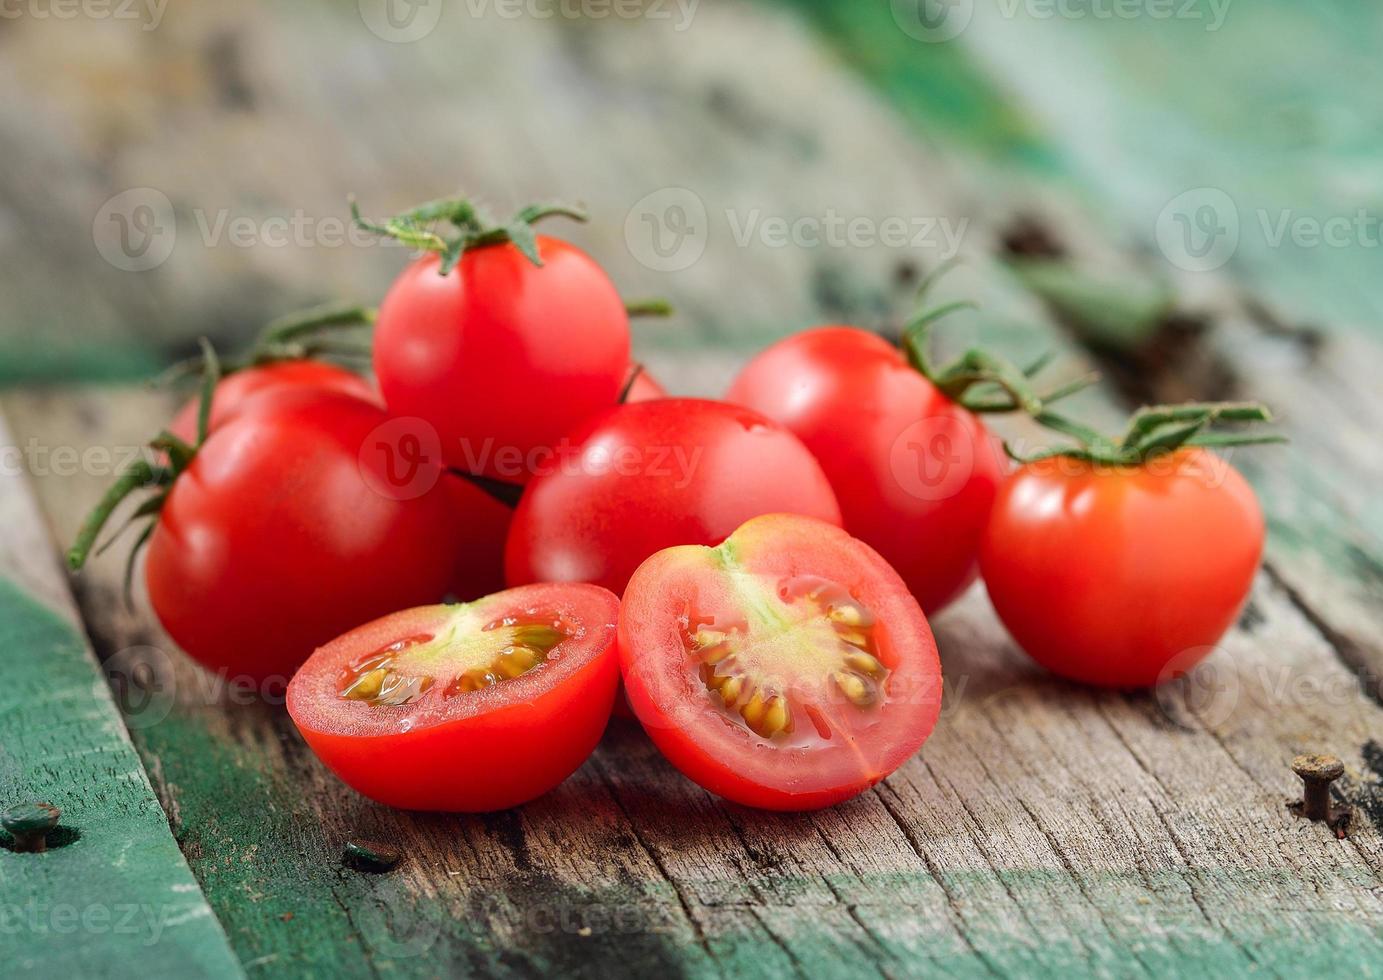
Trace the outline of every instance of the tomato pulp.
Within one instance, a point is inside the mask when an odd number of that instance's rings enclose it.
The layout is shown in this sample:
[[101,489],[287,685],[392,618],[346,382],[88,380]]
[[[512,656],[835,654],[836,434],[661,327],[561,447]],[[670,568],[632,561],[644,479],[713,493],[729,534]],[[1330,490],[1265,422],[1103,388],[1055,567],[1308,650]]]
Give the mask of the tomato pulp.
[[544,264],[537,267],[510,242],[467,249],[453,271],[439,276],[440,256],[430,253],[410,264],[393,283],[380,309],[374,336],[374,367],[384,399],[393,414],[424,419],[436,429],[446,461],[455,468],[511,483],[523,483],[560,437],[593,414],[616,404],[628,371],[630,350],[629,325],[623,302],[604,271],[583,251],[559,239],[537,236],[537,246]]
[[917,751],[933,729],[940,710],[941,677],[936,648],[926,618],[900,578],[876,552],[832,524],[792,515],[767,515],[747,522],[718,547],[686,546],[663,550],[644,563],[630,580],[619,615],[619,646],[624,682],[632,708],[654,742],[678,769],[711,792],[750,806],[786,810],[814,809],[851,798],[888,775]]
[[929,616],[957,598],[977,576],[979,544],[998,485],[1007,467],[999,444],[977,416],[951,400],[909,363],[901,350],[874,334],[853,327],[825,325],[782,340],[755,357],[735,380],[726,397],[771,417],[795,433],[816,456],[835,490],[846,529],[882,554],[894,566]]
[[1264,539],[1263,516],[1251,487],[1226,461],[1202,449],[1188,447],[1137,466],[1104,466],[1061,456],[1027,464],[1011,475],[999,492],[981,552],[983,575],[994,608],[1020,647],[1049,670],[1080,682],[1113,687],[1147,686],[1176,677],[1209,654],[1243,608],[1260,560]]
[[619,675],[614,643],[618,601],[610,592],[588,584],[532,586],[501,592],[467,604],[424,607],[389,615],[348,633],[317,650],[289,684],[287,706],[296,725],[316,755],[347,784],[376,801],[402,809],[477,812],[513,807],[552,789],[574,771],[594,749],[609,717]]
[[516,510],[506,546],[506,579],[511,586],[538,581],[590,581],[620,593],[638,564],[658,550],[680,544],[716,545],[747,519],[767,512],[801,513],[839,525],[840,513],[826,476],[804,445],[783,427],[750,410],[716,401],[670,398],[621,406],[594,418],[571,435],[572,451],[528,484]]

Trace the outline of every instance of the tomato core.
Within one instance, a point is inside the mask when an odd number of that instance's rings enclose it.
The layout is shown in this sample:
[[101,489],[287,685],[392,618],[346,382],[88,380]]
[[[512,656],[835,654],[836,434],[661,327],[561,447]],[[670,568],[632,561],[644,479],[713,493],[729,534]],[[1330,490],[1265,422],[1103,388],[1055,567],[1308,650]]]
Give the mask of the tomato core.
[[728,716],[762,738],[795,746],[830,739],[839,724],[837,712],[830,706],[847,704],[860,711],[874,705],[890,673],[879,657],[874,635],[875,616],[844,585],[817,576],[799,576],[777,580],[747,571],[728,571],[730,590],[743,614],[733,620],[695,615],[689,609],[684,639],[686,650],[706,691]]

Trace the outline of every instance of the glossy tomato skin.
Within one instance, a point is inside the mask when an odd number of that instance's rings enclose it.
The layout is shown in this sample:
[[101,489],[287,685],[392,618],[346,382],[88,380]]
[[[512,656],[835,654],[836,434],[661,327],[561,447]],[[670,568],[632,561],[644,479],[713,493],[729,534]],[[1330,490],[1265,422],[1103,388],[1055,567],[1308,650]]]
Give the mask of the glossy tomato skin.
[[321,647],[292,679],[286,699],[290,715],[315,754],[344,781],[369,798],[400,809],[457,812],[487,812],[519,805],[554,788],[581,765],[594,749],[608,721],[619,675],[614,639],[618,600],[607,591],[583,584],[533,586],[499,593],[482,600],[499,610],[537,607],[557,612],[583,625],[583,635],[557,648],[559,656],[535,672],[444,702],[437,687],[427,705],[375,706],[338,698],[340,672],[351,662],[400,639],[433,629],[450,607],[428,607],[387,615]]
[[1146,687],[1178,676],[1206,656],[1235,621],[1248,596],[1262,553],[1265,522],[1252,488],[1225,460],[1193,447],[1153,460],[1141,467],[1102,467],[1059,457],[1018,468],[1000,490],[982,548],[983,575],[994,608],[1020,647],[1049,670],[1074,680],[1107,687]]
[[[296,359],[271,362],[242,369],[223,377],[218,384],[213,397],[209,428],[213,431],[238,416],[250,400],[265,392],[291,388],[337,391],[379,404],[379,396],[369,380],[356,373],[336,365],[311,359]],[[196,441],[200,396],[193,396],[180,409],[170,426],[170,431],[190,444]]]
[[979,544],[997,488],[1006,469],[1001,446],[978,417],[948,399],[908,363],[899,349],[872,333],[848,326],[823,326],[786,338],[755,357],[735,380],[726,398],[768,415],[795,433],[818,458],[837,495],[846,529],[882,554],[898,572],[929,616],[936,613],[958,597],[977,576]]
[[[677,547],[657,553],[641,565],[630,582],[621,605],[618,635],[623,682],[633,711],[659,749],[686,776],[717,795],[748,806],[776,810],[813,810],[852,798],[889,775],[918,750],[934,728],[940,712],[942,681],[936,646],[924,614],[897,574],[877,553],[836,526],[795,515],[774,514],[755,518],[738,529],[720,549]],[[877,616],[881,638],[878,655],[892,669],[882,710],[855,727],[842,721],[829,743],[798,745],[773,744],[726,717],[689,666],[681,634],[692,603],[713,603],[734,590],[726,580],[744,574],[765,576],[771,584],[806,576],[840,581]],[[850,705],[825,703],[823,711],[836,719],[850,712]]]
[[538,248],[545,265],[538,268],[509,243],[468,250],[451,273],[439,276],[439,256],[427,255],[410,264],[395,281],[379,310],[374,341],[374,368],[386,403],[393,414],[423,418],[436,428],[449,465],[508,482],[525,482],[531,469],[532,457],[591,415],[615,405],[628,371],[630,344],[628,320],[621,297],[602,269],[586,253],[561,240],[539,235]]
[[619,594],[640,562],[658,550],[680,544],[717,544],[750,517],[773,512],[800,513],[840,525],[840,512],[823,470],[798,439],[781,426],[743,407],[699,399],[663,399],[621,406],[593,418],[570,436],[572,450],[529,483],[515,512],[506,547],[506,579],[511,586],[540,581],[589,581]]
[[471,525],[487,516],[492,502],[480,491],[441,471],[436,459],[411,470],[389,470],[385,450],[397,456],[401,422],[390,423],[380,406],[340,392],[295,388],[258,395],[243,413],[215,431],[171,489],[149,544],[145,576],[152,605],[171,637],[208,669],[262,682],[285,681],[316,646],[352,627],[391,610],[442,599],[454,585],[459,558],[472,550]]

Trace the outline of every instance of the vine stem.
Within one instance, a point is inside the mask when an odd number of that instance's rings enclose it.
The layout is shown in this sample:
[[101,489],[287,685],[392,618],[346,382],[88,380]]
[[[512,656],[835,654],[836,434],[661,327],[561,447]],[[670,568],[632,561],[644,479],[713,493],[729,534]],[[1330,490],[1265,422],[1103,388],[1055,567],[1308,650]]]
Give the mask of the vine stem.
[[164,485],[172,476],[165,467],[156,467],[145,460],[140,460],[133,464],[110,486],[97,505],[85,518],[67,555],[68,564],[75,572],[84,566],[101,531],[108,522],[119,505],[132,493],[140,489]]

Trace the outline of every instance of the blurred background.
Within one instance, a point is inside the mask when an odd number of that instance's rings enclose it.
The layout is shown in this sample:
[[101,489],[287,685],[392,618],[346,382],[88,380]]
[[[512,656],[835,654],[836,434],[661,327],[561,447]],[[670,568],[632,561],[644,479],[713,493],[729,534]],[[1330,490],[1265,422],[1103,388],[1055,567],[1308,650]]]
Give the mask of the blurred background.
[[[0,383],[138,380],[192,350],[200,334],[231,350],[274,315],[329,299],[379,300],[408,252],[349,230],[347,194],[356,193],[367,215],[383,216],[428,198],[464,192],[502,212],[539,198],[584,202],[590,224],[546,226],[591,250],[628,297],[667,296],[679,316],[637,326],[636,352],[677,372],[663,381],[675,392],[717,392],[741,354],[814,322],[842,320],[885,329],[908,311],[916,277],[956,253],[968,259],[947,290],[984,299],[984,314],[953,327],[956,344],[990,332],[1016,356],[1049,343],[1028,333],[1043,318],[1133,380],[1138,397],[1166,386],[1136,378],[1149,364],[1201,371],[1188,393],[1218,397],[1236,388],[1232,352],[1205,348],[1205,331],[1232,312],[1309,346],[1320,333],[1376,331],[1383,210],[1381,9],[1369,3],[1220,0],[302,0],[293,4],[233,0],[5,0],[0,15]],[[1305,348],[1290,343],[1266,354],[1272,367],[1290,369]]]

